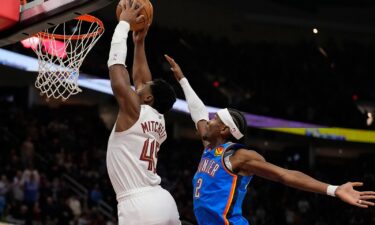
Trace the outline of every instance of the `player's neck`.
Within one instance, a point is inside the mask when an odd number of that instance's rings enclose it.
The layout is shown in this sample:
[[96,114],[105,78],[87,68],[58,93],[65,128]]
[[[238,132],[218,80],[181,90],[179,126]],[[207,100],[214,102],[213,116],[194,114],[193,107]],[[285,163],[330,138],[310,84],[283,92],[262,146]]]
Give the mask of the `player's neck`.
[[211,148],[215,148],[227,142],[228,141],[224,139],[220,137],[221,138],[218,138],[215,140],[210,141],[209,147]]

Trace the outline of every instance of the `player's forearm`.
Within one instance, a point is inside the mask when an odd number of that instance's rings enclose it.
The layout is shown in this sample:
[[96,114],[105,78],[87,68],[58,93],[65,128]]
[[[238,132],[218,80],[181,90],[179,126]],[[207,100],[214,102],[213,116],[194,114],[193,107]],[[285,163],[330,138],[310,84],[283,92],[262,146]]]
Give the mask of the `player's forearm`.
[[195,122],[196,126],[199,121],[204,120],[208,121],[208,112],[204,104],[200,98],[197,95],[191,86],[186,78],[182,78],[179,82],[183,90],[186,100],[187,101],[189,110],[191,114],[192,120]]
[[152,76],[149,68],[145,51],[145,43],[143,42],[141,43],[137,43],[135,46],[134,52],[133,71],[132,75],[134,83],[137,85],[138,84],[143,84],[147,82],[152,80]]
[[109,72],[110,82],[111,80],[111,86],[113,90],[114,94],[122,92],[120,90],[129,86],[130,88],[130,81],[128,73],[126,69],[125,64],[127,53],[127,41],[128,33],[130,28],[129,23],[124,21],[120,21],[116,27],[112,38],[111,45],[108,62]]
[[114,65],[123,65],[125,68],[125,64],[127,53],[127,43],[128,33],[130,29],[130,26],[128,22],[124,21],[120,21],[116,27],[114,33],[112,37],[111,45],[108,62],[108,66],[109,68]]
[[329,184],[319,181],[299,171],[287,170],[288,171],[284,174],[280,176],[280,182],[288,186],[305,191],[307,191],[322,194],[327,194],[327,188]]

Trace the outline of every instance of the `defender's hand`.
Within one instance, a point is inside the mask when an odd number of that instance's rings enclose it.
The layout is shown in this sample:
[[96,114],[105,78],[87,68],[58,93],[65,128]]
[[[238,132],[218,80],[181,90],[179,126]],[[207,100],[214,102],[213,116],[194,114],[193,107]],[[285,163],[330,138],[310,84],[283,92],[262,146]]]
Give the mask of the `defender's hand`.
[[339,186],[336,190],[335,195],[343,201],[349,204],[359,207],[364,208],[368,208],[368,206],[375,206],[374,202],[368,200],[374,200],[375,198],[375,192],[373,191],[356,191],[353,187],[363,186],[363,183],[359,182],[349,182]]
[[164,55],[169,64],[170,64],[171,68],[170,68],[174,75],[177,81],[179,81],[186,76],[183,75],[183,73],[180,67],[175,61],[174,59],[165,54],[166,55]]

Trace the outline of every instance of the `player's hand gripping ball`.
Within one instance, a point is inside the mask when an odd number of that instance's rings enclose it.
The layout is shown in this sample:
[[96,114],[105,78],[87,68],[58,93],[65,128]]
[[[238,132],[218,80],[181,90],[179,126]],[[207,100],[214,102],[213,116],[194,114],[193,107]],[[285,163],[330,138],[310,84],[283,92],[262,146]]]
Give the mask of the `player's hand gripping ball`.
[[[148,0],[137,0],[138,4],[142,5],[144,6],[142,10],[140,11],[140,15],[144,15],[144,16],[140,21],[136,22],[130,24],[130,28],[132,31],[136,31],[141,30],[147,26],[149,24],[151,25],[153,18],[153,7],[150,1]],[[119,4],[123,4],[125,8],[125,2],[123,2],[127,0],[120,0],[120,1],[116,9],[116,15],[118,20],[122,10],[121,5]]]

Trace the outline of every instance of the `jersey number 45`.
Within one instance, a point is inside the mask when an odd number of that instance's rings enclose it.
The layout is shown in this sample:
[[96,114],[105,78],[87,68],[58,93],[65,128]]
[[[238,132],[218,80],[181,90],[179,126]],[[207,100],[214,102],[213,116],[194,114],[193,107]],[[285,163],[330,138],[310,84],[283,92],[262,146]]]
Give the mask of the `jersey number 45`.
[[157,153],[160,147],[160,144],[155,140],[154,140],[150,142],[150,140],[149,138],[145,140],[141,154],[140,159],[141,161],[145,161],[148,162],[148,170],[152,171],[152,172],[156,173],[156,164],[155,162],[157,157]]

